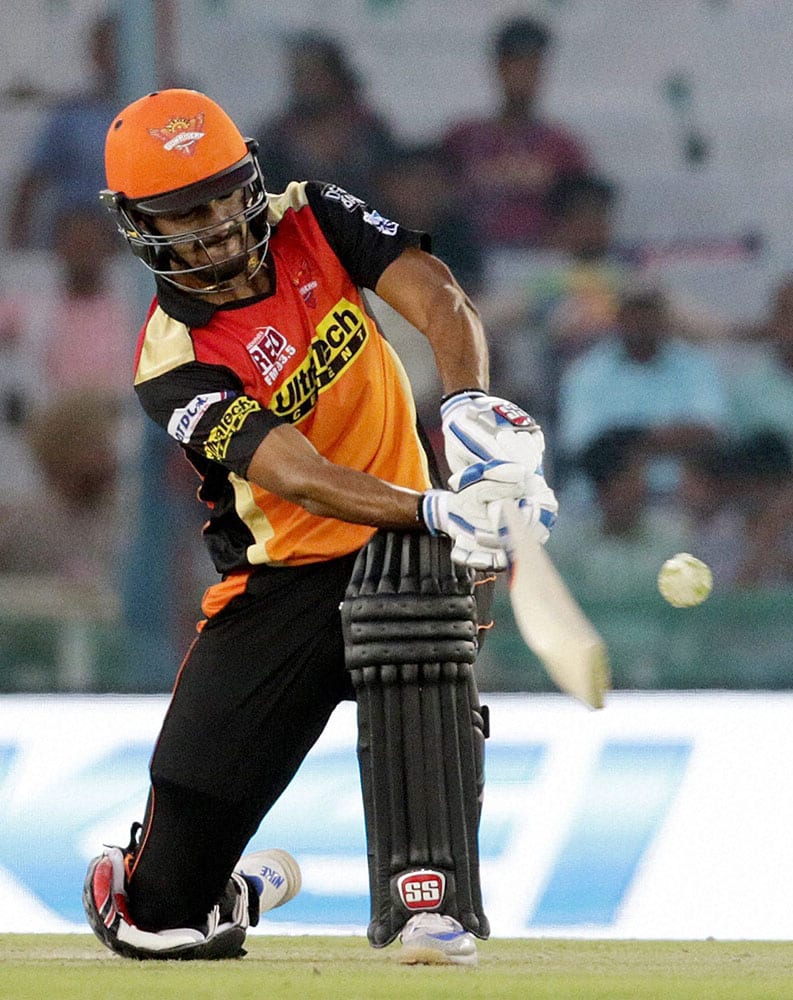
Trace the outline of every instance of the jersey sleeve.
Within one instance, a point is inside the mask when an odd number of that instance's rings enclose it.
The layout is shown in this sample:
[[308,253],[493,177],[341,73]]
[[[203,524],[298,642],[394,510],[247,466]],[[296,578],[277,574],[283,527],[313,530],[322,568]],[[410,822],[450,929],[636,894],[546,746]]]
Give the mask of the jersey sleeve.
[[260,403],[243,392],[241,382],[229,368],[198,362],[187,362],[159,376],[136,385],[136,392],[146,413],[185,448],[244,477],[254,453],[268,432],[283,421]]
[[327,241],[343,266],[357,284],[373,290],[384,270],[407,248],[418,248],[431,252],[431,241],[428,234],[406,228],[382,215],[359,198],[335,185],[307,181],[305,188],[307,200]]

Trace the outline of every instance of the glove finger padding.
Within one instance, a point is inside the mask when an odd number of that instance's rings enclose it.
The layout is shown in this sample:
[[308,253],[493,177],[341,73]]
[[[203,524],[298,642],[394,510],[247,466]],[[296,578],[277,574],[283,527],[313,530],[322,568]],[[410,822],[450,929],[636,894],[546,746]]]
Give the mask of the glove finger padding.
[[424,494],[422,502],[422,517],[431,534],[444,533],[454,540],[452,558],[456,563],[484,570],[503,570],[508,564],[502,526],[499,522],[499,510],[491,506],[495,501],[520,499],[525,490],[525,470],[515,464],[495,461],[486,463],[476,463],[451,478],[452,491],[430,490]]
[[[546,487],[549,498],[545,500],[537,496],[519,498],[516,504],[513,500],[513,507],[517,509],[524,531],[542,546],[547,542],[557,516],[558,505],[552,491]],[[497,521],[503,546],[511,557],[514,547],[511,531],[506,519],[504,508],[511,501],[495,501],[489,504],[491,517]]]
[[529,475],[524,467],[518,463],[495,460],[484,462],[474,462],[451,476],[449,480],[449,488],[457,494],[476,486],[478,500],[486,502],[499,499],[518,498],[525,494],[528,485]]
[[503,549],[507,532],[506,525],[502,522],[497,504],[502,501],[519,501],[525,494],[527,486],[527,474],[525,469],[517,463],[508,463],[495,460],[484,463],[475,463],[451,477],[449,481],[450,489],[462,498],[468,490],[474,497],[474,502],[478,505],[483,503],[486,509],[481,514],[487,519],[489,530],[478,529],[475,535],[477,542],[488,547]]
[[529,473],[518,463],[493,461],[486,463],[475,463],[450,477],[449,484],[452,490],[459,491],[477,483],[477,497],[487,503],[489,520],[493,529],[498,535],[500,545],[510,551],[509,529],[503,515],[503,502],[515,503],[527,530],[535,540],[543,544],[548,540],[550,530],[554,525],[558,511],[558,503],[554,492],[547,484],[543,476],[537,473]]
[[501,548],[481,547],[476,542],[462,535],[455,537],[451,553],[451,560],[457,564],[482,571],[499,572],[507,569],[509,565],[509,557],[507,551]]
[[537,474],[528,477],[528,486],[525,497],[521,499],[518,505],[519,511],[524,518],[531,533],[540,544],[545,544],[557,520],[559,505],[555,494],[541,475]]
[[478,461],[498,460],[519,463],[530,473],[541,472],[545,445],[543,432],[535,420],[519,406],[505,399],[487,395],[483,392],[470,390],[455,394],[444,401],[441,407],[442,426],[445,454],[450,470],[455,473]]

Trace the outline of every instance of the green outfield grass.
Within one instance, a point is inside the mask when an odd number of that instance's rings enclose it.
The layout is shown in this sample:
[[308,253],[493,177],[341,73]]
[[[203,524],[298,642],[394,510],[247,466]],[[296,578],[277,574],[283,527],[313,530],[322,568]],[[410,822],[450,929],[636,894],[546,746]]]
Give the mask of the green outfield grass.
[[396,945],[381,951],[370,949],[363,938],[257,936],[249,938],[249,953],[243,960],[212,963],[147,962],[139,963],[118,959],[88,935],[0,935],[0,999],[5,1000],[243,1000],[462,1000],[469,997],[484,1000],[638,1000],[780,1000],[793,997],[793,943],[696,941],[676,942],[528,940],[494,940],[480,945],[480,963],[476,969],[399,966]]

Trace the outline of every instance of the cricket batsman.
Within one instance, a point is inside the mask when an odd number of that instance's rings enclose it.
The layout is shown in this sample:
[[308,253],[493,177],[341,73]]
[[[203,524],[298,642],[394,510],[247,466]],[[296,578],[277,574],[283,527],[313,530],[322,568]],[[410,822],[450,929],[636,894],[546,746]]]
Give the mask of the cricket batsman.
[[[90,863],[83,893],[86,914],[95,933],[111,950],[136,959],[220,959],[238,956],[260,913],[290,901],[301,887],[298,863],[283,849],[243,854],[261,822],[291,780],[341,699],[355,699],[371,894],[370,943],[381,948],[400,938],[403,961],[476,964],[476,940],[490,934],[480,891],[478,836],[487,723],[473,674],[481,628],[487,624],[484,580],[508,566],[509,541],[502,505],[517,505],[526,532],[545,541],[557,504],[542,475],[543,437],[537,424],[517,406],[488,394],[488,355],[479,316],[446,266],[431,254],[429,236],[406,229],[332,183],[292,182],[279,195],[267,192],[254,141],[245,138],[222,108],[200,92],[175,88],[144,96],[119,112],[107,132],[104,203],[132,251],[154,275],[155,294],[140,334],[133,382],[144,411],[173,437],[200,476],[199,497],[210,510],[203,537],[220,578],[206,593],[198,633],[181,667],[150,765],[151,786],[144,814],[125,849],[110,846]],[[372,289],[429,339],[444,389],[442,423],[451,479],[444,489],[419,427],[406,373],[367,309],[361,289]]]

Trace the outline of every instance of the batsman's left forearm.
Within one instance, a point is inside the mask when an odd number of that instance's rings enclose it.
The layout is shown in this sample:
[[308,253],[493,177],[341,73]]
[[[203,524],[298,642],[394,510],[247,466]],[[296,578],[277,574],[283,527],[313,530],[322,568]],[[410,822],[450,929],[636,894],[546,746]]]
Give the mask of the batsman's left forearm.
[[433,351],[444,394],[455,392],[467,388],[478,388],[487,391],[489,384],[489,357],[484,330],[478,312],[462,290],[455,282],[439,289],[430,309],[426,329],[422,331],[429,341]]
[[484,329],[478,312],[445,264],[430,254],[417,250],[407,250],[387,268],[377,285],[377,293],[427,338],[432,348],[444,394],[466,388],[487,388],[489,383],[489,357]]

